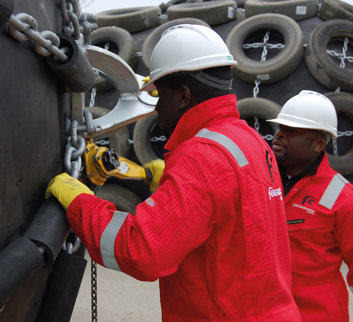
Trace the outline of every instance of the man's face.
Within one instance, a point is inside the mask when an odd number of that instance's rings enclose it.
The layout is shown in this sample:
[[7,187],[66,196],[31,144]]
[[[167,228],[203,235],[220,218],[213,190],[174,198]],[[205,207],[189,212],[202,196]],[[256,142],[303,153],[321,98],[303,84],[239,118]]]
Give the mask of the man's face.
[[170,137],[182,115],[180,107],[180,102],[179,98],[178,91],[173,90],[161,82],[155,85],[157,87],[159,98],[155,108],[158,114],[160,123],[160,127],[164,130],[167,136]]
[[282,125],[279,125],[279,129],[275,132],[273,141],[272,142],[272,149],[276,157],[278,163],[283,166],[287,168],[300,168],[309,164],[314,161],[317,156],[317,152],[314,151],[314,147],[313,142],[317,136],[316,131],[309,129],[295,128]]

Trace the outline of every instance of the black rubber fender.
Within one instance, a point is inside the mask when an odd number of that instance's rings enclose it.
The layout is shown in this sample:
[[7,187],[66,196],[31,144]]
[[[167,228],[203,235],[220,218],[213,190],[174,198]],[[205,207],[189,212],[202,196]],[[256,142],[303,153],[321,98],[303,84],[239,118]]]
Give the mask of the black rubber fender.
[[142,200],[136,193],[129,189],[120,185],[113,183],[106,183],[97,191],[96,196],[102,199],[112,202],[116,206],[117,210],[128,212],[135,215],[135,209],[138,204],[142,202]]
[[206,22],[210,25],[216,25],[228,22],[236,19],[236,13],[237,5],[235,1],[231,0],[221,0],[217,1],[209,1],[198,3],[184,3],[173,5],[167,8],[167,12],[168,20],[190,17],[188,18],[195,18],[200,19]]
[[[332,92],[323,94],[330,99],[333,103],[335,107],[338,117],[339,122],[340,120],[340,116],[347,118],[350,122],[350,126],[353,122],[353,94],[348,93],[344,92],[336,93]],[[353,144],[346,152],[340,155],[335,156],[327,151],[328,147],[326,149],[327,154],[331,167],[343,175],[348,175],[353,174]],[[340,137],[337,139],[338,149],[339,151],[340,143],[341,138]],[[339,131],[341,126],[340,121],[338,125],[338,129]],[[349,130],[353,130],[349,125],[348,124]],[[332,144],[330,142],[328,145]]]
[[[299,65],[303,59],[304,49],[304,36],[302,31],[298,24],[291,18],[281,14],[276,14],[266,13],[244,19],[231,30],[226,39],[226,43],[233,57],[239,63],[233,69],[235,75],[245,82],[253,83],[256,79],[260,79],[263,84],[276,82],[291,74]],[[256,60],[247,56],[242,46],[248,42],[252,43],[252,37],[258,37],[255,42],[263,42],[263,36],[261,40],[260,35],[264,35],[268,31],[272,31],[273,34],[281,39],[281,43],[286,45],[274,56],[268,50],[268,55],[272,55],[263,62],[260,62],[261,52]]]
[[297,21],[312,17],[316,15],[318,11],[318,7],[317,0],[284,0],[280,1],[276,0],[271,1],[257,0],[247,0],[245,3],[245,16],[248,17],[264,13],[277,13],[285,15]]
[[97,21],[98,27],[115,26],[120,27],[126,30],[131,33],[145,30],[153,27],[159,25],[159,18],[161,11],[160,7],[156,6],[148,6],[144,7],[140,7],[108,10],[101,12],[97,13]]
[[328,20],[316,26],[310,35],[307,46],[305,50],[305,62],[310,72],[316,80],[329,89],[334,90],[338,87],[344,91],[353,92],[353,69],[352,64],[345,60],[345,68],[340,68],[340,60],[332,57],[327,52],[330,45],[336,45],[339,41],[342,45],[342,46],[335,51],[342,54],[342,49],[345,38],[347,37],[349,41],[348,45],[350,48],[353,41],[353,22],[342,19],[331,19],[333,20]]
[[153,50],[155,46],[159,40],[163,32],[167,29],[173,26],[180,24],[196,24],[205,26],[210,27],[207,23],[200,19],[192,18],[181,18],[179,19],[171,20],[159,26],[150,33],[144,42],[142,48],[142,59],[145,66],[149,71],[150,67],[150,61]]
[[253,117],[257,117],[259,119],[260,125],[259,133],[263,136],[269,134],[273,135],[277,128],[277,124],[270,122],[266,122],[267,120],[276,118],[281,109],[281,106],[275,102],[268,99],[262,98],[245,98],[237,101],[237,108],[239,112],[241,119],[247,120],[248,124],[252,126],[248,120]]
[[[127,126],[122,126],[124,127],[119,128],[116,132],[108,137],[109,141],[110,148],[116,152],[120,156],[125,157],[129,157],[131,149],[131,145],[128,143],[131,138],[130,133]],[[111,111],[107,108],[96,106],[91,107],[85,107],[92,115],[93,119],[101,117]],[[95,140],[100,139],[107,137],[104,134],[103,137],[98,136]]]
[[0,3],[0,25],[2,25],[6,23],[13,13],[14,7],[14,1],[12,0],[1,0]]
[[336,19],[346,19],[352,21],[353,21],[353,5],[351,5],[342,1],[334,0],[323,0],[321,4],[321,6],[318,12],[318,14],[321,18],[325,20]]
[[159,120],[157,115],[151,115],[144,118],[138,120],[135,125],[133,133],[133,148],[136,155],[140,163],[143,164],[156,159],[162,159],[164,152],[164,146],[167,142],[159,141],[152,144],[151,139],[154,135],[159,136],[163,133],[159,126]]

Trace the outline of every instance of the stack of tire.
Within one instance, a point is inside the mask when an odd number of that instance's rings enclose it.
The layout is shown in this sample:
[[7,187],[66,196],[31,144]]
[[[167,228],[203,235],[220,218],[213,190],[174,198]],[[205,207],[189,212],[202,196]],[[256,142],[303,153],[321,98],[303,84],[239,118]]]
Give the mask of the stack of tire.
[[[171,26],[184,23],[205,25],[215,30],[224,40],[238,64],[234,69],[233,89],[238,98],[238,109],[242,118],[252,125],[269,143],[276,128],[265,121],[268,119],[275,118],[284,102],[304,89],[313,90],[324,94],[331,99],[337,111],[339,138],[334,142],[328,144],[327,151],[331,165],[350,180],[353,178],[353,6],[346,0],[218,0],[208,1],[188,0],[184,1],[173,0],[156,6],[109,10],[97,14],[99,28],[92,33],[92,44],[112,51],[121,56],[138,75],[149,75],[149,63],[153,49],[164,31]],[[120,147],[133,145],[133,149],[125,148],[125,156],[141,164],[163,156],[166,139],[158,124],[158,116],[149,116],[127,126],[130,138],[124,137],[120,142]],[[109,84],[105,84],[101,81],[97,86],[96,104],[111,108],[115,105],[118,95],[117,91]],[[141,199],[145,198],[148,192],[135,185],[130,187]],[[127,182],[118,182],[119,185],[127,185]]]

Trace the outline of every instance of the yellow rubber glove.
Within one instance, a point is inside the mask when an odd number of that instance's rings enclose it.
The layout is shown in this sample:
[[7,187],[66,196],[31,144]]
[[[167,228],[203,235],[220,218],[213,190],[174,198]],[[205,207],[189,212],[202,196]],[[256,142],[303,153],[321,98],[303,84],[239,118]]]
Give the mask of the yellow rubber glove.
[[94,193],[85,185],[78,180],[72,177],[66,173],[61,173],[52,179],[47,187],[45,197],[46,199],[53,195],[61,204],[67,210],[70,204],[79,194],[84,193],[90,194],[94,195]]
[[165,163],[164,160],[160,159],[156,159],[149,162],[143,165],[145,169],[149,169],[150,170],[152,175],[152,179],[148,182],[150,189],[151,193],[155,192],[159,185],[159,182],[162,175],[165,167]]

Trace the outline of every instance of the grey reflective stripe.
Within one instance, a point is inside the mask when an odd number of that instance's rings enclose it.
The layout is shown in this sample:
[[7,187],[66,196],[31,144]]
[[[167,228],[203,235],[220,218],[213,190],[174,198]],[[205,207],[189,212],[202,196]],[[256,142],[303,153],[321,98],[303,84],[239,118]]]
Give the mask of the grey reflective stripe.
[[118,265],[114,255],[114,249],[115,239],[128,214],[127,212],[123,212],[115,211],[111,220],[105,229],[101,237],[100,242],[100,247],[102,259],[105,267],[121,271]]
[[338,174],[336,174],[332,179],[328,186],[327,187],[319,202],[319,204],[329,209],[332,209],[339,195],[344,187],[344,185],[348,182],[342,175]]
[[201,129],[196,135],[196,137],[200,137],[207,138],[219,143],[220,144],[228,150],[233,156],[237,162],[240,167],[244,166],[248,164],[248,161],[243,153],[237,145],[230,139],[226,136],[220,133],[207,130],[208,129]]

